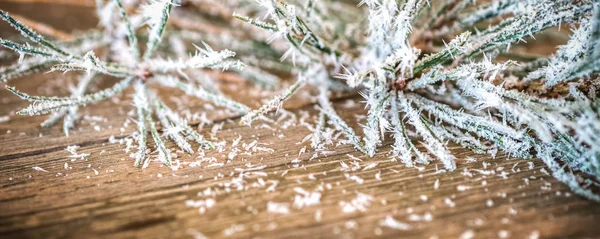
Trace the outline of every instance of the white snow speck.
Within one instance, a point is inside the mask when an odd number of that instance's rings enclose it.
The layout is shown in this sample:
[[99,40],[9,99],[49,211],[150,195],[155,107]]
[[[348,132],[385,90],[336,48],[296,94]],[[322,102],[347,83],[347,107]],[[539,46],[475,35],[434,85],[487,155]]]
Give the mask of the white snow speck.
[[379,222],[379,225],[382,226],[387,227],[398,230],[410,230],[411,228],[412,227],[408,224],[403,222],[401,222],[395,219],[391,216],[387,216],[387,217]]
[[48,171],[38,166],[35,166],[31,168],[34,169],[34,170],[48,173]]

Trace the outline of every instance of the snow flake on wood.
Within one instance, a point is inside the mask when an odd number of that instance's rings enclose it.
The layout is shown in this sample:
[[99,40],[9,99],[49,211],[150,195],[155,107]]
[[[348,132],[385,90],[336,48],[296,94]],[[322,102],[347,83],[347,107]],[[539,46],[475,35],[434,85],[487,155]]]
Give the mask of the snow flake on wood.
[[393,229],[406,231],[411,229],[412,227],[411,225],[407,223],[401,222],[395,219],[391,216],[386,216],[385,219],[380,220],[379,225],[384,227],[388,227]]
[[339,204],[342,208],[342,212],[345,213],[363,212],[367,211],[367,208],[371,206],[373,200],[374,200],[373,196],[366,194],[358,192],[356,192],[356,196],[352,200],[348,202],[344,201],[340,201]]

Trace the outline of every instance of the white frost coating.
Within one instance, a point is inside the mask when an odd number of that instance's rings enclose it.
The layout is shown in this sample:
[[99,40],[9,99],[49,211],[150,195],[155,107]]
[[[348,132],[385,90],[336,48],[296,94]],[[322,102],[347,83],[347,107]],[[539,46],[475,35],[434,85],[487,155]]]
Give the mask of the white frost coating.
[[144,54],[144,58],[148,59],[154,51],[158,43],[161,41],[163,32],[171,9],[173,4],[173,0],[151,0],[151,1],[142,6],[140,15],[146,20],[146,24],[150,27],[148,37],[146,53]]
[[244,64],[237,60],[229,61],[225,61],[226,59],[234,57],[236,53],[229,50],[215,51],[205,43],[203,43],[204,49],[195,45],[196,51],[192,56],[187,59],[180,58],[176,60],[155,58],[146,61],[149,70],[158,72],[179,71],[197,68],[207,68],[227,70],[227,69],[232,68],[243,69]]
[[454,170],[456,167],[455,162],[455,158],[448,150],[445,145],[430,129],[421,118],[420,114],[417,110],[412,107],[410,102],[401,96],[398,100],[399,104],[402,109],[406,114],[407,122],[415,128],[415,130],[419,136],[423,137],[423,145],[427,148],[429,152],[437,157],[444,165],[447,170]]

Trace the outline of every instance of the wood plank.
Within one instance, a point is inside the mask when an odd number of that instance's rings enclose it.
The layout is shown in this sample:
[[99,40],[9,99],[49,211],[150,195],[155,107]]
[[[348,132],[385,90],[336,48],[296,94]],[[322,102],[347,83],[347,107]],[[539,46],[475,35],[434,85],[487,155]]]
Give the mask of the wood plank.
[[[417,168],[408,168],[389,159],[390,139],[384,143],[375,157],[370,158],[355,152],[349,145],[329,145],[330,154],[321,154],[314,158],[307,142],[301,142],[310,132],[302,122],[312,124],[315,120],[315,107],[307,99],[312,90],[307,89],[286,106],[291,112],[275,123],[259,122],[250,127],[239,126],[237,117],[233,114],[209,108],[201,101],[188,97],[179,102],[169,97],[169,105],[179,109],[188,108],[190,114],[211,111],[208,117],[215,122],[199,132],[210,138],[212,126],[223,124],[214,136],[215,141],[226,141],[224,152],[206,151],[206,155],[177,153],[177,171],[154,162],[144,170],[133,167],[124,145],[107,142],[110,137],[123,138],[136,130],[134,124],[123,125],[131,116],[130,92],[125,92],[118,102],[104,102],[81,109],[83,113],[97,118],[84,119],[68,138],[64,136],[59,126],[47,129],[38,127],[45,117],[14,116],[14,111],[27,104],[4,91],[0,91],[0,116],[9,115],[10,121],[0,124],[0,238],[128,238],[135,237],[158,238],[190,238],[200,233],[210,238],[290,238],[294,237],[339,238],[458,238],[472,233],[477,238],[598,238],[600,230],[596,225],[600,218],[600,205],[571,194],[568,188],[549,175],[542,162],[538,160],[528,161],[499,155],[495,158],[478,155],[457,147],[452,149],[458,159],[458,169],[452,172],[441,172],[442,165],[435,163]],[[25,92],[39,94],[67,94],[60,88],[70,81],[60,74],[40,74],[32,77],[15,81],[14,85]],[[263,99],[274,93],[251,89],[249,96],[235,93],[253,86],[227,81],[221,85],[227,94],[254,107]],[[359,97],[342,98],[333,101],[341,116],[357,129],[359,121],[355,116],[364,112]],[[244,155],[243,145],[256,141],[263,147],[275,150]],[[81,145],[77,153],[90,153],[86,158],[73,160],[65,149],[68,145]],[[313,205],[301,205],[304,190],[321,196]],[[228,159],[232,143],[240,137],[239,154],[232,160]],[[407,228],[395,229],[384,223],[387,217]],[[26,16],[24,5],[10,5],[10,10]],[[176,95],[181,100],[177,92],[161,90],[163,96]],[[214,207],[197,208],[203,203],[212,200]],[[99,88],[110,86],[112,80],[105,80]],[[194,125],[199,122],[197,117],[188,117]],[[174,149],[174,143],[167,141],[169,147]],[[43,3],[34,8],[45,8]]]
[[[277,149],[272,153],[256,153],[250,156],[241,155],[227,163],[226,153],[210,152],[205,157],[215,156],[224,166],[210,167],[205,163],[197,167],[183,165],[177,172],[155,163],[145,170],[135,169],[120,145],[97,142],[82,147],[78,152],[91,154],[87,159],[71,162],[66,151],[60,150],[2,161],[0,168],[0,209],[0,234],[12,237],[126,237],[190,237],[191,231],[195,230],[209,237],[221,237],[237,225],[244,229],[231,236],[236,237],[295,237],[299,236],[346,237],[398,236],[419,238],[434,236],[441,238],[457,237],[471,229],[478,238],[494,238],[504,229],[512,237],[523,237],[538,233],[544,238],[596,236],[600,230],[592,226],[600,217],[600,206],[571,194],[566,187],[544,172],[544,166],[538,161],[534,161],[531,170],[528,162],[503,156],[493,159],[488,156],[475,156],[457,147],[454,151],[459,159],[457,171],[445,173],[435,172],[441,165],[428,165],[421,169],[407,168],[397,162],[390,162],[385,153],[390,146],[383,147],[377,156],[370,158],[357,154],[348,146],[335,147],[335,154],[310,160],[311,152],[304,153],[298,163],[290,163],[306,144],[296,144],[309,132],[304,126],[296,125],[285,130],[242,127],[233,121],[225,124],[217,137],[230,142],[242,135],[242,143],[249,143],[256,139]],[[317,190],[322,196],[319,204],[298,209],[292,206],[297,187],[310,191]],[[359,192],[374,197],[365,211],[345,213],[341,202],[350,203]],[[347,154],[362,158],[361,167],[378,162],[375,168],[364,171],[343,172],[340,161],[349,165],[353,160]],[[211,198],[215,200],[215,206],[201,214],[198,209],[186,205],[186,200],[203,200]],[[411,226],[407,231],[395,230],[379,225],[388,215]],[[240,181],[238,169],[247,168],[247,164],[266,167],[259,170],[267,175],[244,178]],[[290,203],[289,214],[278,215],[266,209],[269,202]],[[345,118],[361,111],[359,106],[346,111]],[[189,163],[200,159],[196,157],[182,156],[181,162]],[[345,173],[363,178],[362,184],[347,178]],[[267,192],[272,180],[277,180],[278,184],[273,192]],[[466,157],[477,157],[477,162],[466,162]],[[319,222],[314,219],[318,212],[323,216]],[[32,170],[37,166],[49,172]],[[240,191],[233,183],[242,183]],[[300,110],[311,111],[312,105]],[[212,193],[197,195],[209,189]],[[433,189],[438,179],[440,188]],[[346,101],[337,101],[338,108]],[[281,133],[285,134],[284,139],[278,139]]]

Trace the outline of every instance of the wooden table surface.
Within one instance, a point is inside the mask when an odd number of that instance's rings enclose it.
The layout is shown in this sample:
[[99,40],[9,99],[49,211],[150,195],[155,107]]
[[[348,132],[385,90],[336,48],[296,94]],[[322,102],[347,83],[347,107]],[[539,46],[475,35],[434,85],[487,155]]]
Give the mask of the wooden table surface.
[[[207,137],[227,142],[224,152],[207,151],[205,156],[177,154],[177,170],[154,163],[144,170],[134,167],[124,144],[117,142],[136,130],[132,120],[131,92],[126,92],[118,99],[89,106],[81,110],[85,116],[68,138],[64,136],[60,126],[46,129],[39,126],[46,116],[27,117],[15,116],[14,112],[27,104],[2,89],[0,95],[0,171],[0,238],[188,238],[205,236],[209,238],[286,238],[290,237],[341,238],[367,238],[381,236],[391,238],[600,238],[600,204],[586,200],[576,195],[550,175],[542,162],[517,159],[500,154],[496,157],[476,155],[459,148],[452,149],[458,159],[458,169],[452,172],[441,172],[442,166],[436,163],[409,169],[398,162],[391,162],[387,154],[391,143],[389,137],[374,158],[357,154],[349,145],[330,145],[330,152],[313,157],[313,152],[303,140],[310,132],[302,122],[313,123],[315,108],[312,103],[297,99],[286,105],[290,112],[271,117],[277,122],[259,122],[252,127],[238,126],[238,117],[226,114],[207,114],[215,122],[199,131]],[[92,15],[92,10],[84,7],[3,3],[0,9],[42,20],[65,31],[93,26],[95,21],[78,15]],[[64,86],[73,80],[70,74],[50,73],[17,80],[9,84],[31,94],[65,94]],[[364,111],[359,98],[350,96],[333,101],[341,116],[357,127],[357,115]],[[189,114],[215,111],[203,103],[188,97],[184,97]],[[253,86],[230,82],[222,85],[226,93]],[[228,161],[233,141],[239,139],[239,154]],[[80,146],[76,153],[90,155],[73,158],[66,148],[74,145]],[[256,107],[259,100],[236,97],[249,103]],[[2,35],[6,35],[6,24],[2,23]],[[110,80],[102,83],[103,87],[110,85]],[[253,148],[254,140],[260,148]],[[48,14],[30,14],[43,11]]]

